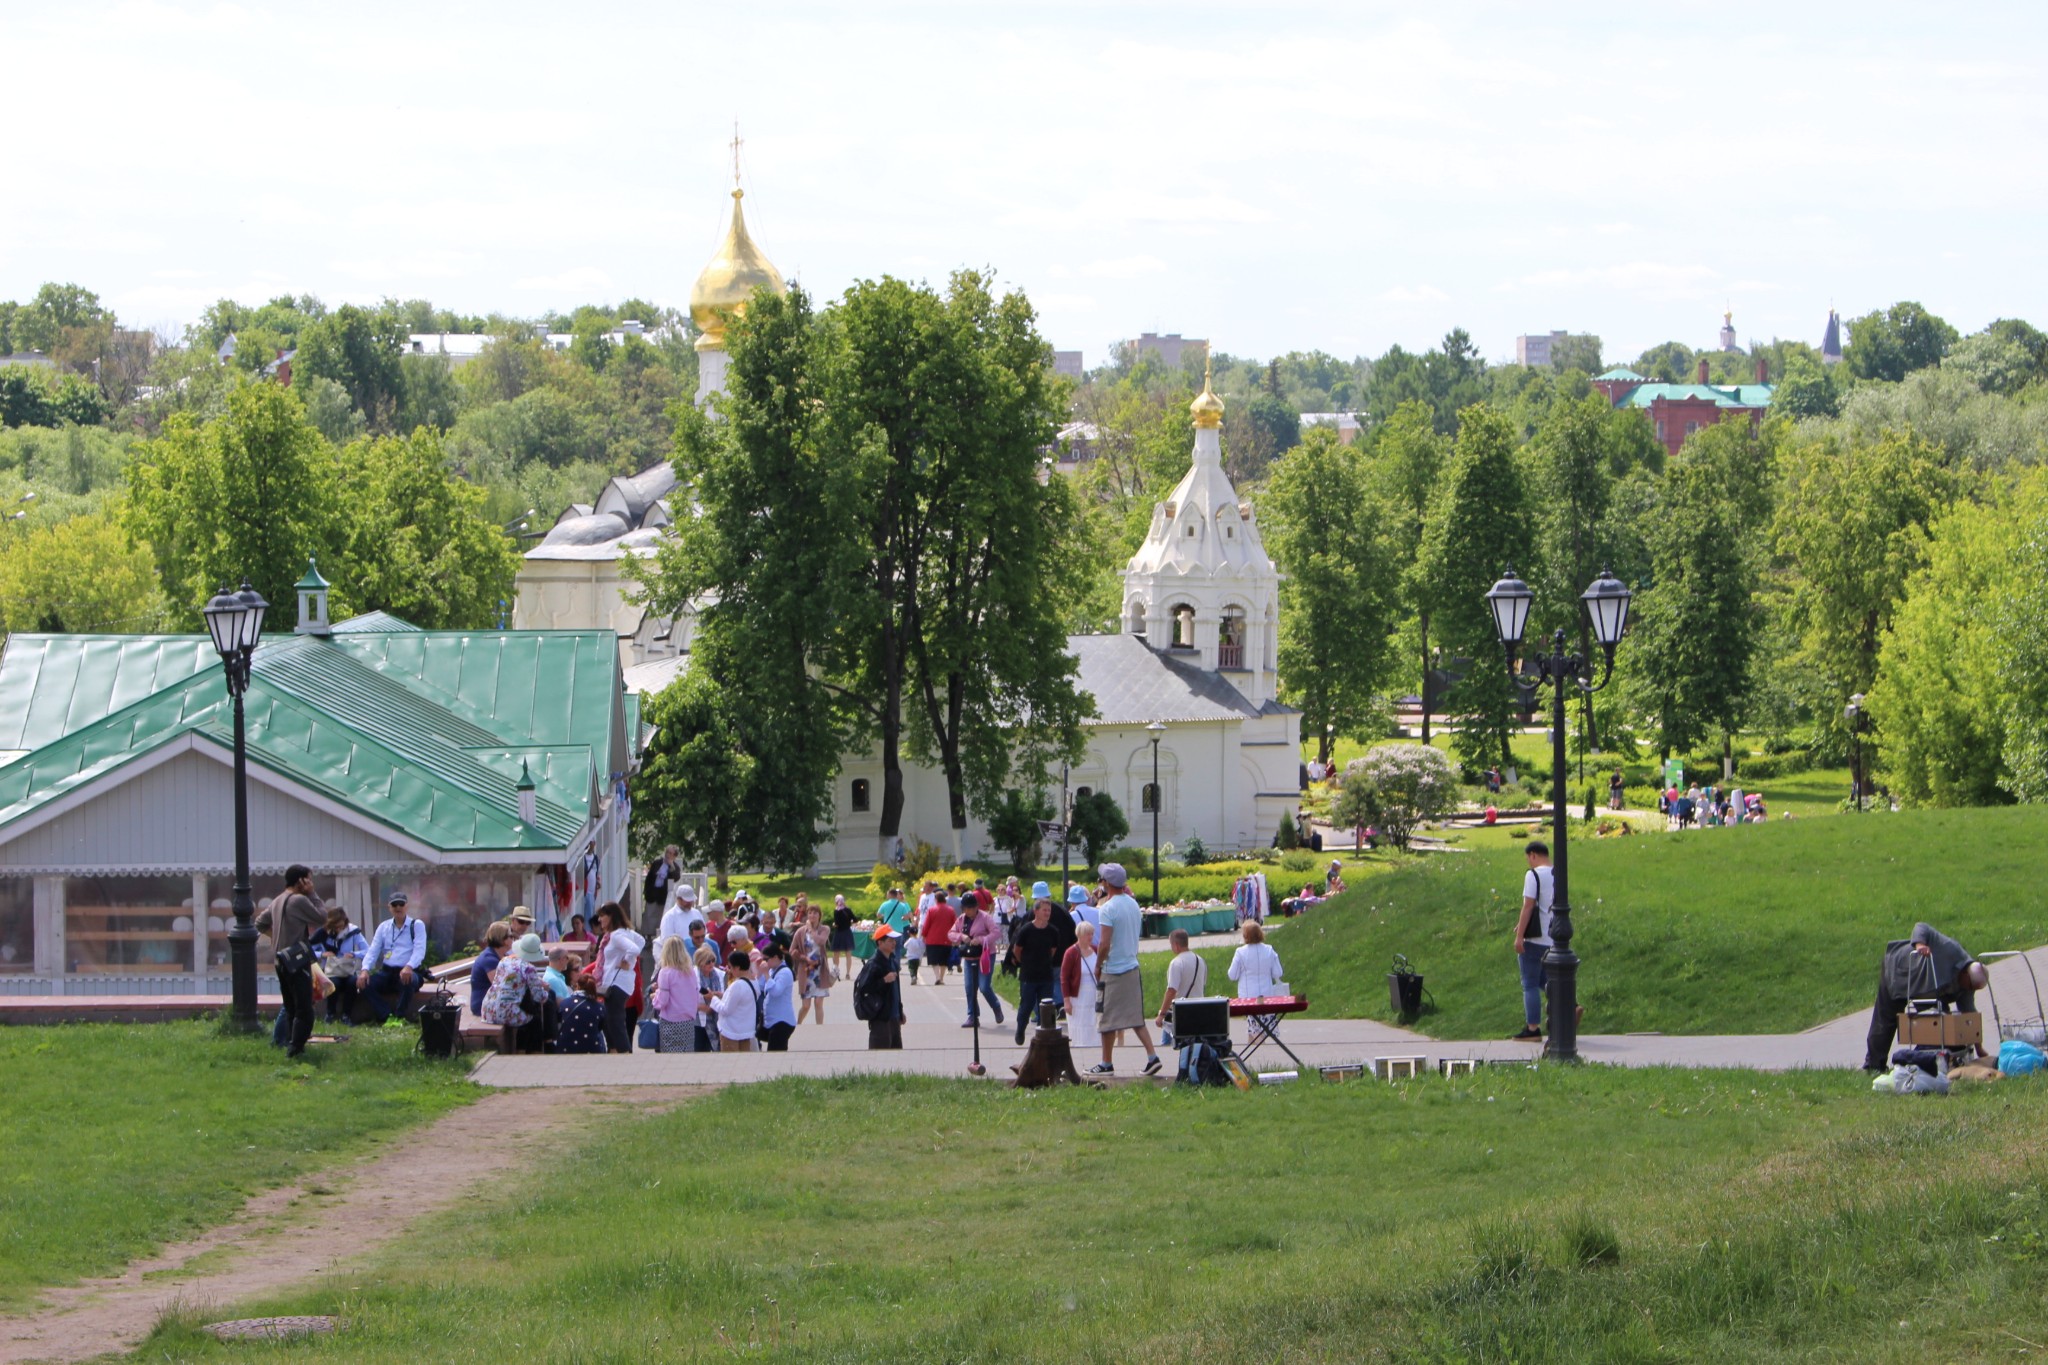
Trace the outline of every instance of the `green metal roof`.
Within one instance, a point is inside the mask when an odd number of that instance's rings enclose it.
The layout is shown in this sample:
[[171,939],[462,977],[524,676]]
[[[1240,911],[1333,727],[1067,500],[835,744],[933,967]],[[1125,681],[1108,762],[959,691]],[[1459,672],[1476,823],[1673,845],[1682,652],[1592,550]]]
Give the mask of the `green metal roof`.
[[1596,376],[1596,380],[1609,381],[1621,381],[1644,382],[1649,378],[1626,367],[1616,367]]
[[1722,408],[1741,409],[1769,407],[1775,386],[1768,384],[1718,385],[1646,383],[1637,387],[1619,401],[1621,405],[1647,409],[1656,401],[1709,401]]
[[406,632],[418,631],[419,627],[383,611],[379,610],[353,617],[332,625],[333,634],[348,634]]
[[[569,848],[594,816],[593,798],[624,759],[613,760],[625,729],[614,637],[607,632],[410,632],[341,638],[274,636],[257,649],[245,707],[250,760],[439,850],[535,853]],[[16,635],[0,658],[0,737],[19,736],[28,753],[0,767],[0,827],[193,731],[232,746],[232,718],[225,686],[205,665],[214,659],[206,639]],[[538,804],[534,827],[518,821],[516,785],[523,770],[532,773]]]
[[317,569],[315,560],[309,558],[308,565],[304,575],[294,586],[295,590],[304,591],[316,591],[330,588],[331,584],[320,575]]

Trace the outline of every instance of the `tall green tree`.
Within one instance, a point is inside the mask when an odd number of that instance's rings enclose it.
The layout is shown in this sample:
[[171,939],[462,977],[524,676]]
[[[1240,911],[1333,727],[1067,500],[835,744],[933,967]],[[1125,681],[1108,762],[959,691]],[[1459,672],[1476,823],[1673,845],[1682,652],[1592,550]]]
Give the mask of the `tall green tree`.
[[52,283],[43,284],[33,299],[20,307],[11,324],[10,339],[20,349],[55,353],[67,330],[88,328],[112,322],[114,314],[102,305],[98,295],[74,283]]
[[1413,656],[1417,661],[1418,693],[1422,700],[1422,737],[1426,743],[1430,736],[1432,699],[1429,678],[1433,666],[1431,624],[1432,595],[1418,568],[1430,512],[1450,446],[1434,429],[1433,415],[1427,404],[1418,399],[1399,404],[1374,431],[1368,457],[1368,476],[1373,493],[1388,510],[1388,531],[1393,562],[1403,568],[1398,590],[1414,624]]
[[958,271],[945,294],[892,279],[855,284],[832,314],[835,364],[823,422],[829,458],[861,472],[860,513],[851,527],[866,558],[861,591],[848,608],[840,657],[882,743],[884,775],[882,838],[892,842],[901,805],[899,749],[938,766],[946,778],[951,825],[957,846],[971,811],[987,813],[1006,785],[1043,786],[1050,762],[1080,755],[1080,721],[1093,708],[1074,687],[1075,664],[1065,648],[1058,553],[1079,529],[1076,510],[1064,482],[1040,479],[1039,451],[1051,440],[1063,397],[1027,301],[1016,292],[996,300],[981,274]]
[[1277,463],[1258,503],[1269,551],[1287,569],[1282,584],[1277,660],[1284,700],[1302,709],[1304,731],[1317,737],[1321,761],[1328,763],[1334,735],[1362,739],[1384,731],[1383,690],[1395,663],[1393,626],[1397,602],[1398,569],[1384,505],[1373,496],[1363,458],[1329,429],[1318,427]]
[[1637,710],[1653,724],[1662,756],[1688,751],[1700,741],[1717,736],[1724,742],[1741,726],[1749,688],[1757,621],[1754,594],[1757,566],[1741,524],[1723,495],[1710,461],[1680,459],[1666,476],[1659,532],[1652,544],[1653,582],[1634,605],[1636,623],[1628,645],[1633,662],[1628,676]]
[[1912,574],[1880,645],[1876,680],[1865,701],[1882,738],[1880,774],[1890,789],[1907,804],[1945,806],[2001,804],[2010,800],[2006,762],[2006,686],[1999,667],[1998,636],[2001,615],[2014,593],[2026,535],[2048,512],[2048,482],[2037,471],[2016,487],[1988,488],[1984,501],[1961,501],[1930,525],[1924,561]]
[[[1504,568],[1531,565],[1535,542],[1525,481],[1510,420],[1486,404],[1476,404],[1460,413],[1454,452],[1437,490],[1416,567],[1417,581],[1448,655],[1464,660],[1464,675],[1451,690],[1450,705],[1463,719],[1455,746],[1467,762],[1512,762],[1508,739],[1517,705],[1502,662],[1501,648],[1484,594]],[[1545,623],[1531,615],[1529,638],[1533,643]]]
[[400,363],[406,337],[398,320],[390,315],[345,304],[330,315],[309,323],[299,335],[293,366],[294,375],[320,376],[341,384],[374,433],[388,433],[395,429],[405,385]]
[[1850,321],[1843,356],[1847,368],[1859,379],[1897,382],[1913,371],[1938,365],[1960,336],[1954,327],[1916,302],[1902,301],[1883,311],[1871,313]]
[[1880,648],[1911,574],[1923,563],[1927,527],[1955,496],[1954,477],[1943,467],[1942,452],[1910,429],[1886,431],[1874,441],[1843,444],[1831,438],[1808,444],[1793,455],[1775,522],[1774,545],[1786,580],[1788,623],[1800,642],[1795,664],[1808,680],[1815,715],[1839,738],[1846,732],[1840,708],[1851,693],[1868,693],[1875,679]]
[[122,527],[117,516],[85,515],[41,526],[20,535],[0,536],[0,634],[17,631],[138,633],[161,629],[167,611],[148,546],[139,544]]
[[485,491],[451,474],[438,433],[423,427],[408,437],[385,437],[362,440],[341,452],[339,464],[349,472],[343,495],[349,504],[338,528],[346,537],[344,573],[327,575],[346,584],[348,599],[358,609],[381,609],[428,629],[484,628],[493,624],[512,595],[519,558],[508,535],[484,515]]
[[160,437],[139,449],[129,472],[131,495],[124,520],[130,531],[153,546],[173,620],[188,629],[199,626],[201,606],[218,590],[247,578],[272,605],[273,622],[292,611],[293,588],[311,555],[339,562],[339,472],[334,452],[311,425],[297,397],[276,383],[244,382],[231,390],[222,417],[206,423],[185,412],[170,417]]

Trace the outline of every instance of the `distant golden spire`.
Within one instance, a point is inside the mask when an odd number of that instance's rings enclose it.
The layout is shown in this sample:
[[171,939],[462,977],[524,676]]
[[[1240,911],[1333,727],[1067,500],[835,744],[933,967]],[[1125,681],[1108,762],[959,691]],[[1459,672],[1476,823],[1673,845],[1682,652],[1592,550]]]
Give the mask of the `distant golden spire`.
[[1209,348],[1205,347],[1204,385],[1202,391],[1190,404],[1190,410],[1194,425],[1198,429],[1220,429],[1224,412],[1224,403],[1213,393],[1211,364]]
[[694,283],[690,296],[690,312],[700,335],[698,349],[723,349],[728,318],[741,314],[757,288],[766,287],[779,295],[787,291],[783,277],[752,239],[745,224],[741,204],[745,192],[739,187],[741,140],[736,122],[732,145],[735,188],[732,192],[733,205],[727,231],[716,253]]

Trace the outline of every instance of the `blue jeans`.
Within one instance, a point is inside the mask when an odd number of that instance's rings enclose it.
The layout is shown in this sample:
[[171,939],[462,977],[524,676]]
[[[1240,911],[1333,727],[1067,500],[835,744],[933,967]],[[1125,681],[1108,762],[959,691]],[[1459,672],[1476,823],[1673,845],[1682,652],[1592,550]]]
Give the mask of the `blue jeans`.
[[1526,942],[1518,958],[1526,1024],[1532,1030],[1541,1026],[1544,994],[1547,983],[1543,960],[1550,946]]
[[1003,1018],[1002,1006],[988,977],[980,971],[980,954],[970,947],[964,951],[971,954],[963,964],[968,1018],[970,1024],[978,1019],[977,991],[987,1001],[993,1011],[996,1023],[1001,1025]]
[[283,1048],[287,1046],[290,1035],[290,1025],[288,1012],[281,1007],[275,1019],[272,1034],[272,1042],[274,1047]]
[[[412,985],[405,984],[401,979],[398,967],[382,966],[370,975],[367,991],[367,1001],[379,1024],[389,1019],[394,1012],[404,1018],[419,985],[419,973],[415,971]],[[395,1010],[384,1005],[383,993],[388,990],[397,993],[397,1003]]]
[[1058,987],[1058,979],[1036,980],[1019,977],[1019,1003],[1015,1039],[1020,1046],[1024,1041],[1026,1030],[1030,1027],[1038,1006],[1041,1002],[1055,999]]

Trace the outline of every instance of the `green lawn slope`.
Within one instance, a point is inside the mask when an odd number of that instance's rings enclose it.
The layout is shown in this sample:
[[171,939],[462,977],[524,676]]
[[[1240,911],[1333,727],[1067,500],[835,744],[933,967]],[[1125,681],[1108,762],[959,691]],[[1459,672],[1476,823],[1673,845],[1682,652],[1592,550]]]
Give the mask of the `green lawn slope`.
[[270,1044],[267,1017],[260,1037],[225,1037],[214,1022],[0,1028],[0,1076],[5,1078],[4,1116],[0,1122],[7,1158],[0,1180],[0,1311],[25,1308],[39,1289],[110,1271],[168,1242],[217,1226],[240,1208],[246,1196],[325,1165],[367,1140],[423,1123],[476,1095],[461,1061],[431,1061],[416,1054],[418,1031],[359,1029],[347,1044],[313,1049],[305,1063],[289,1063]]
[[606,1121],[575,1149],[536,1154],[536,1171],[435,1218],[363,1267],[216,1313],[328,1313],[343,1320],[337,1335],[296,1344],[212,1342],[195,1313],[168,1320],[135,1359],[496,1362],[793,1361],[1797,1361],[1922,1362],[2001,1357],[2048,1337],[2041,1264],[2048,1223],[2040,1170],[2048,1081],[2014,1081],[1942,1100],[1874,1097],[1859,1076],[1502,1068],[1452,1080],[1215,1090],[1011,1091],[991,1084],[927,1078],[792,1080],[728,1089],[653,1120]]
[[[1797,1031],[1870,1004],[1883,945],[1925,919],[1978,953],[2048,943],[2048,808],[2019,808],[1832,817],[1666,835],[1576,840],[1571,849],[1570,886],[1581,966],[1578,989],[1588,1032],[1747,1033]],[[1488,1038],[1520,1027],[1520,996],[1511,938],[1525,862],[1518,849],[1423,856],[1275,929],[1271,936],[1293,988],[1310,994],[1317,1016],[1390,1018],[1385,980],[1392,955],[1403,952],[1424,975],[1436,1006],[1417,1025],[1437,1038]],[[2031,998],[2000,1002],[2009,1014],[2034,1012]],[[1148,962],[1150,998],[1156,999],[1161,964]],[[1228,949],[1208,952],[1217,965],[1228,963]]]

